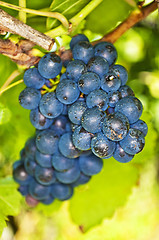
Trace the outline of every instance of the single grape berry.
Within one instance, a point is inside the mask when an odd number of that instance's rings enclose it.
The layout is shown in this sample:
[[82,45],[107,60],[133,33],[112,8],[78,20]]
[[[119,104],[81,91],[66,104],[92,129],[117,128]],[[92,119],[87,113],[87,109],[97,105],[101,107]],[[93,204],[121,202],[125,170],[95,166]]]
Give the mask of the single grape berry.
[[121,93],[121,97],[123,98],[129,96],[134,96],[134,92],[133,91],[129,86],[125,85],[123,86],[121,86],[118,91]]
[[129,120],[130,124],[135,123],[140,117],[142,113],[143,109],[142,104],[139,99],[136,99],[138,98],[132,96],[128,96],[128,97],[123,98],[119,100],[116,104],[115,108],[115,112],[118,112],[116,111],[123,113]]
[[103,122],[103,132],[106,137],[113,141],[120,141],[124,138],[125,138],[128,132],[129,128],[129,121],[127,117],[123,114],[119,112],[114,112],[116,113],[110,114],[107,116],[105,118]]
[[65,200],[69,199],[72,196],[73,192],[73,188],[69,185],[64,184],[60,183],[54,183],[52,186],[51,190],[51,194],[53,197],[58,199],[62,201]]
[[28,87],[26,88],[20,93],[19,98],[19,102],[22,107],[26,109],[30,109],[29,110],[37,108],[39,104],[41,97],[40,91],[37,91],[39,90],[32,88],[28,88]]
[[96,90],[95,90],[90,93],[89,94],[86,98],[86,103],[88,108],[90,108],[97,107],[103,111],[105,111],[108,107],[108,94],[104,91],[100,89]]
[[41,58],[38,64],[38,70],[41,75],[45,78],[54,78],[58,75],[60,74],[62,67],[62,62],[60,57],[54,53],[49,53],[47,54]]
[[131,155],[134,155],[142,151],[143,148],[145,144],[144,134],[139,130],[138,129],[130,128],[128,133],[126,137],[120,142],[120,146],[122,147],[125,152]]
[[128,79],[128,74],[126,68],[121,65],[115,65],[111,67],[113,68],[112,69],[116,75],[120,78],[121,82],[122,87],[124,85],[125,85]]
[[38,89],[42,88],[42,87],[45,83],[46,79],[39,74],[41,73],[39,73],[37,68],[29,68],[29,69],[25,71],[23,79],[26,86],[29,87]]
[[92,151],[97,157],[102,158],[106,158],[110,157],[114,153],[116,145],[116,143],[108,139],[105,135],[101,133],[98,133],[92,138],[91,143],[91,147]]
[[78,82],[78,86],[80,91],[85,94],[88,94],[94,90],[99,89],[100,87],[100,79],[98,75],[96,73],[92,72],[87,72],[83,74],[82,74],[79,79]]
[[52,155],[52,165],[57,171],[62,172],[67,170],[73,167],[75,163],[76,159],[64,157],[61,153],[56,153]]
[[82,172],[86,175],[91,176],[96,174],[100,172],[103,166],[103,162],[101,158],[98,157],[93,154],[92,154],[88,156],[80,156],[79,159],[79,166]]
[[47,129],[48,130],[44,130],[39,133],[36,138],[36,144],[37,148],[41,153],[46,154],[53,154],[58,150],[58,146],[59,138],[53,130]]
[[106,59],[109,64],[110,65],[114,64],[117,58],[117,53],[116,49],[113,44],[112,44],[109,42],[102,42],[100,43],[99,43],[94,46],[95,56],[99,56],[104,58],[105,59]]
[[30,121],[35,128],[39,130],[43,130],[48,128],[52,125],[53,121],[53,119],[50,119],[46,117],[42,114],[41,113],[38,108],[31,110],[30,115]]
[[75,102],[78,99],[80,92],[76,83],[77,82],[75,82],[71,80],[65,80],[61,82],[60,82],[57,87],[56,90],[56,96],[60,102],[67,105],[67,104],[71,104]]
[[50,118],[55,118],[57,117],[62,113],[63,109],[63,105],[56,97],[55,93],[53,92],[49,92],[42,96],[42,97],[40,101],[39,106],[41,112],[45,117]]
[[66,69],[66,75],[68,79],[71,79],[75,81],[76,82],[78,82],[79,77],[84,73],[86,72],[86,65],[80,60],[76,60],[69,62]]
[[54,183],[56,181],[55,172],[53,169],[54,168],[45,168],[37,165],[35,169],[35,178],[37,181],[39,183],[43,185],[50,185]]
[[80,126],[76,128],[72,135],[73,144],[76,145],[74,146],[80,150],[84,150],[83,151],[87,150],[91,148],[91,139],[93,134],[91,134],[84,129],[83,130],[82,126]]
[[148,131],[148,127],[146,123],[142,120],[139,119],[138,121],[130,125],[130,127],[136,129],[140,130],[143,134],[145,136],[146,136]]
[[108,92],[108,97],[109,107],[114,108],[115,107],[117,102],[122,98],[121,95],[122,94],[118,91],[113,91],[115,92]]
[[117,90],[119,89],[121,85],[121,81],[119,77],[111,71],[107,72],[109,73],[103,75],[101,79],[101,87],[104,91],[108,92],[112,92]]
[[100,79],[104,74],[107,74],[109,70],[109,65],[107,61],[108,60],[106,60],[103,58],[99,56],[97,56],[92,58],[91,58],[89,62],[88,63],[87,67],[88,71],[96,73],[98,76],[99,74]]
[[102,111],[98,109],[100,108],[95,107],[93,108],[87,109],[82,116],[81,123],[83,128],[87,131],[91,133],[96,133],[101,131],[102,125],[105,115],[106,114]]
[[115,151],[113,155],[113,156],[115,159],[116,160],[119,162],[124,163],[126,163],[132,160],[134,156],[135,155],[131,155],[127,153],[121,148],[120,144],[117,143]]
[[62,155],[68,158],[77,158],[80,154],[80,150],[79,150],[76,148],[75,147],[72,140],[72,134],[70,133],[66,133],[62,135],[59,141],[59,149]]
[[70,46],[71,50],[72,50],[74,46],[78,43],[82,41],[86,41],[89,42],[88,38],[83,34],[79,34],[73,37],[72,38],[70,42]]
[[78,101],[74,103],[69,107],[68,114],[68,116],[70,120],[73,124],[79,124],[81,123],[81,119],[83,114],[87,108],[87,107],[86,103],[81,101]]
[[76,61],[76,59],[83,61],[86,65],[90,59],[94,56],[94,49],[92,45],[87,41],[81,41],[77,43],[76,43],[73,48],[72,53],[73,57]]

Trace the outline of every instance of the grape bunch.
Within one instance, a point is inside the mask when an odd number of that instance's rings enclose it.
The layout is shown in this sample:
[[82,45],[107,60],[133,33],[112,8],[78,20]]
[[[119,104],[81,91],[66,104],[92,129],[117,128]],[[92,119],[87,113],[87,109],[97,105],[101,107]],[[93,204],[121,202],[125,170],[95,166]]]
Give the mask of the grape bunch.
[[60,57],[54,53],[49,53],[40,59],[38,65],[27,70],[24,75],[24,81],[26,88],[20,93],[19,100],[22,107],[30,110],[30,120],[32,124],[36,129],[35,136],[29,139],[26,143],[20,154],[20,160],[13,163],[13,176],[16,182],[20,184],[19,191],[26,197],[26,201],[30,206],[34,206],[41,202],[44,204],[50,204],[56,198],[62,201],[71,198],[74,187],[88,182],[92,176],[100,172],[103,166],[103,160],[107,159],[113,156],[116,160],[122,163],[126,163],[132,160],[135,154],[139,153],[143,148],[145,144],[145,138],[148,129],[146,123],[140,119],[143,108],[140,100],[135,97],[132,89],[126,85],[128,77],[126,69],[122,65],[115,64],[117,57],[117,52],[113,44],[106,42],[100,42],[93,47],[85,35],[80,34],[72,38],[70,46],[72,52],[73,60],[62,61]]

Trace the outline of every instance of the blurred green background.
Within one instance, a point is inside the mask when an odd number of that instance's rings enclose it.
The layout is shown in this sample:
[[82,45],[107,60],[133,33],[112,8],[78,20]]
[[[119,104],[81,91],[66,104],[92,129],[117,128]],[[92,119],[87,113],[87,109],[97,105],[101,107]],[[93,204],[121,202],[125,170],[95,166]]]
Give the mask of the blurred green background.
[[[115,44],[118,52],[118,58],[117,63],[121,64],[127,68],[129,75],[128,85],[132,88],[136,95],[141,101],[144,107],[144,111],[141,118],[147,123],[149,129],[144,150],[136,156],[130,163],[124,164],[119,163],[112,158],[105,161],[103,169],[101,173],[93,177],[89,183],[77,188],[72,199],[63,203],[56,201],[50,206],[40,205],[34,209],[27,207],[24,200],[17,191],[17,185],[13,183],[11,175],[13,162],[18,160],[20,151],[23,147],[27,139],[34,134],[34,129],[29,121],[29,112],[21,107],[18,102],[18,97],[20,93],[25,87],[23,83],[3,93],[0,97],[0,232],[4,232],[0,240],[96,240],[159,240],[159,160],[158,156],[159,148],[158,142],[159,138],[159,25],[157,15],[157,10],[151,15],[131,29],[126,32]],[[78,27],[76,31],[86,34],[91,41],[101,37],[107,32],[116,26],[119,22],[123,21],[134,8],[137,1],[120,1],[116,0],[112,1],[104,0]],[[23,69],[14,63],[7,57],[0,55],[0,71],[1,87],[8,78],[14,71],[19,72],[19,76],[16,77],[14,81],[21,79],[23,75]],[[73,16],[86,5],[89,1],[77,1],[77,5],[71,9],[71,7],[76,1],[62,1],[54,0],[50,9],[61,12],[69,18]],[[58,22],[50,19],[46,19],[39,17],[34,17],[27,20],[30,25],[45,32],[47,27],[49,29],[58,26]],[[26,1],[29,8],[39,9],[49,7],[52,1],[34,1]],[[58,39],[61,45],[67,47],[71,38],[65,35]],[[5,226],[4,219],[8,215],[17,215],[14,217],[9,217],[7,221],[7,227],[3,228]],[[17,16],[15,11],[9,10],[10,14]],[[10,1],[10,2],[18,5],[18,1]]]

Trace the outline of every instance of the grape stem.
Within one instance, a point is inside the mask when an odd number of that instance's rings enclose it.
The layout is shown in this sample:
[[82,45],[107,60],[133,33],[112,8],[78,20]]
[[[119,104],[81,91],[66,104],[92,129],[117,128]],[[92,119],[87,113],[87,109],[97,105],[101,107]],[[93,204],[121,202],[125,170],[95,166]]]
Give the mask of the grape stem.
[[[27,18],[26,13],[27,12],[19,11],[19,20],[25,23],[26,23]],[[19,7],[26,8],[26,0],[19,0]]]
[[19,80],[11,84],[5,88],[1,90],[0,88],[0,95],[3,95],[1,94],[8,90],[17,85],[18,85],[23,82],[23,79]]

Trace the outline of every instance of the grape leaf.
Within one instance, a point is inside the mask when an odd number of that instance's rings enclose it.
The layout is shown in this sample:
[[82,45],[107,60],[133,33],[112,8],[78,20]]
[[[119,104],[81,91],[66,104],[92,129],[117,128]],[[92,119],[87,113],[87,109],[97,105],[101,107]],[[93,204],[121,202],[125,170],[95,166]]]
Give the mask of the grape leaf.
[[10,176],[6,178],[0,179],[0,233],[2,233],[3,229],[5,226],[5,220],[6,220],[8,215],[13,215],[13,216],[18,214],[20,209],[20,204],[21,198],[22,198],[20,194],[17,190],[17,185]]
[[104,0],[95,10],[91,12],[86,19],[86,28],[92,31],[97,33],[104,34],[109,31],[116,26],[118,22],[122,21],[128,16],[129,12],[129,11],[133,9],[127,2],[128,1],[120,0],[122,1],[116,0],[112,1],[108,0]]
[[92,178],[90,182],[84,186],[77,188],[73,198],[70,201],[70,211],[73,221],[81,227],[85,232],[89,228],[100,223],[103,218],[107,218],[112,216],[115,211],[118,207],[123,205],[126,201],[128,196],[131,192],[132,188],[138,179],[138,170],[134,167],[132,162],[125,164],[121,164],[112,158],[104,161],[104,166],[102,172]]
[[[58,0],[54,0],[51,5],[50,7],[51,11],[58,12],[62,13],[65,17],[69,19],[79,12],[80,10],[90,2],[90,0]],[[55,19],[49,18],[47,20],[47,27],[48,29],[56,27],[58,24],[60,22]]]

